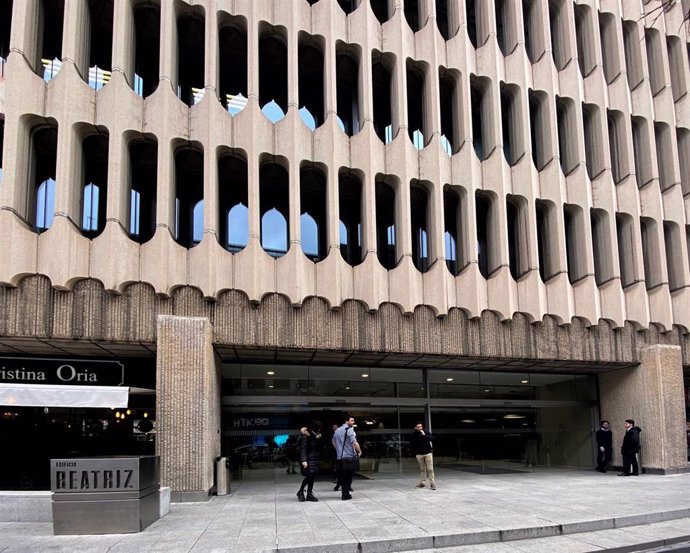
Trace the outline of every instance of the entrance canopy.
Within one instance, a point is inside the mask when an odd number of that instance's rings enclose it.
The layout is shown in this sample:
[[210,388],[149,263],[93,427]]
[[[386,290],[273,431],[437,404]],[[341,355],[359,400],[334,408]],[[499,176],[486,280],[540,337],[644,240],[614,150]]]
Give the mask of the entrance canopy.
[[67,385],[29,384],[14,384],[0,383],[0,405],[22,407],[72,407],[76,408],[85,407],[96,408],[127,407],[130,390],[130,387],[114,386],[89,386]]

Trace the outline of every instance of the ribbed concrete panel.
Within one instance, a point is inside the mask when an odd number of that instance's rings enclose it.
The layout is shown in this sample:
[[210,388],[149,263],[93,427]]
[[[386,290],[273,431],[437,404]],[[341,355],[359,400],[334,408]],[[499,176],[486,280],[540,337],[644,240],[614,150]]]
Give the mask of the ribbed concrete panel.
[[494,313],[486,311],[481,318],[471,318],[462,310],[452,309],[446,317],[435,317],[429,308],[420,307],[411,315],[405,315],[398,305],[384,304],[378,311],[369,311],[362,302],[347,301],[340,310],[332,310],[323,299],[311,298],[301,306],[291,306],[286,297],[275,294],[268,295],[259,303],[253,303],[243,294],[235,291],[223,292],[218,302],[203,298],[197,289],[180,288],[167,298],[156,295],[151,287],[138,283],[127,286],[121,295],[109,293],[97,281],[80,281],[71,292],[56,291],[45,277],[36,276],[24,279],[18,288],[0,287],[0,341],[22,339],[30,341],[38,337],[48,341],[72,341],[101,342],[105,345],[139,343],[153,346],[157,340],[157,319],[160,315],[209,319],[212,326],[212,343],[218,347],[227,346],[305,350],[423,354],[520,359],[626,363],[639,362],[637,348],[649,345],[668,345],[681,347],[683,365],[690,365],[690,337],[679,328],[667,333],[655,326],[647,330],[637,330],[630,324],[617,328],[603,320],[597,327],[589,327],[576,318],[568,325],[560,325],[554,317],[546,316],[541,322],[531,323],[526,316],[518,314],[510,321],[503,321]]
[[[601,415],[622,429],[623,420],[631,418],[642,428],[641,438],[643,467],[668,469],[687,465],[687,451],[685,435],[683,431],[685,420],[685,403],[683,393],[683,374],[680,361],[681,353],[679,348],[672,346],[653,346],[640,348],[640,366],[600,375]],[[624,436],[614,433],[614,463],[621,464],[620,446]]]
[[156,397],[157,427],[156,454],[161,455],[161,484],[172,488],[174,501],[202,500],[208,497],[213,481],[213,461],[220,453],[220,373],[215,359],[211,341],[212,333],[209,320],[204,318],[168,316],[160,316],[158,320]]

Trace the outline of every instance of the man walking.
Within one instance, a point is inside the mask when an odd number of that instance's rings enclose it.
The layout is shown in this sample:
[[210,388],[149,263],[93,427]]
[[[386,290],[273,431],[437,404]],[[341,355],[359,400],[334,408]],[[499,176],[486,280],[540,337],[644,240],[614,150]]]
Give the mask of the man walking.
[[345,423],[336,430],[333,436],[333,446],[335,450],[339,473],[338,482],[341,487],[342,500],[349,500],[353,498],[350,493],[353,476],[355,471],[347,468],[343,464],[343,459],[347,459],[361,456],[362,452],[356,438],[356,434],[354,429],[355,423],[354,417],[348,415],[345,420]]
[[422,422],[416,422],[415,429],[410,438],[410,447],[412,452],[416,457],[419,467],[420,472],[419,481],[416,486],[418,488],[424,488],[427,476],[432,490],[436,490],[433,462],[432,444],[433,436],[425,432]]
[[602,473],[606,473],[606,467],[610,462],[612,458],[612,433],[610,430],[610,425],[608,420],[601,420],[600,428],[596,433],[596,441],[598,450],[597,455],[597,465],[596,470]]
[[640,440],[639,435],[641,430],[635,423],[634,419],[626,419],[624,424],[626,429],[621,449],[623,464],[623,472],[618,476],[637,476],[639,473],[639,469],[636,455],[640,450]]

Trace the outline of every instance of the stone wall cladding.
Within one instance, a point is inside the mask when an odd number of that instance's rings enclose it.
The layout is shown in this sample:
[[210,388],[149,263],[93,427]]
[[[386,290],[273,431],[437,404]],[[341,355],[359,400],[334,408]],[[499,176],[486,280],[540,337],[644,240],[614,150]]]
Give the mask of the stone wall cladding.
[[156,397],[157,432],[156,453],[161,456],[161,484],[172,488],[174,492],[196,494],[206,497],[213,484],[213,462],[220,453],[220,372],[217,367],[211,341],[211,328],[207,318],[160,316],[159,321]]
[[152,345],[157,341],[156,321],[159,315],[208,318],[212,325],[212,344],[256,347],[385,352],[527,359],[552,359],[625,363],[637,363],[637,348],[656,344],[681,346],[683,365],[690,365],[690,338],[679,329],[663,333],[656,327],[639,330],[629,323],[618,328],[602,320],[598,326],[588,326],[580,319],[573,319],[570,324],[562,325],[553,317],[545,316],[542,322],[532,323],[527,315],[516,313],[511,320],[504,321],[495,313],[486,310],[480,317],[470,318],[464,310],[452,309],[445,317],[436,317],[429,308],[422,307],[407,315],[398,305],[384,304],[379,310],[371,311],[363,303],[351,300],[344,303],[341,309],[332,309],[324,298],[309,297],[301,306],[293,306],[285,295],[268,294],[259,302],[250,302],[246,294],[238,291],[224,291],[217,300],[204,298],[199,290],[189,287],[176,288],[170,296],[157,295],[151,286],[141,283],[129,284],[120,295],[107,292],[99,281],[87,280],[77,282],[71,292],[55,290],[45,276],[26,277],[18,287],[0,287],[0,335],[11,339],[36,337],[48,340],[79,340],[111,342],[137,342]]
[[[680,1],[659,12],[659,3],[637,0],[583,1],[593,16],[593,69],[584,79],[578,70],[573,1],[561,3],[568,21],[562,46],[568,62],[558,70],[549,51],[549,2],[535,1],[544,50],[532,64],[525,51],[521,10],[516,9],[516,47],[504,57],[497,44],[494,2],[481,2],[486,38],[474,49],[467,35],[464,0],[450,0],[449,10],[457,19],[457,33],[445,42],[435,24],[435,1],[420,0],[423,27],[413,34],[405,19],[402,2],[388,2],[396,8],[388,22],[380,25],[366,0],[347,16],[335,0],[321,0],[311,5],[305,0],[161,1],[161,50],[158,89],[144,100],[131,89],[132,55],[131,2],[116,2],[111,80],[95,92],[83,81],[85,52],[83,5],[67,3],[61,70],[50,83],[35,74],[29,64],[35,49],[37,0],[14,2],[11,48],[3,87],[5,126],[4,181],[0,187],[0,282],[18,285],[27,274],[45,274],[57,288],[91,296],[81,279],[100,280],[106,290],[132,295],[131,282],[149,283],[140,300],[161,308],[122,314],[138,320],[90,319],[90,309],[110,309],[115,297],[95,298],[84,313],[73,310],[71,296],[54,296],[50,321],[34,316],[31,306],[22,306],[28,321],[14,320],[21,335],[58,334],[67,327],[101,339],[124,339],[121,328],[143,340],[152,340],[151,314],[172,308],[193,316],[207,316],[212,305],[183,298],[198,293],[223,303],[228,289],[240,290],[252,301],[270,310],[278,292],[296,306],[317,295],[341,311],[325,319],[378,308],[375,334],[361,333],[371,316],[363,317],[344,343],[370,349],[478,352],[475,343],[494,356],[522,350],[521,338],[486,340],[470,322],[488,310],[499,315],[481,326],[483,333],[499,332],[501,321],[525,315],[531,322],[553,317],[562,324],[581,319],[569,330],[547,330],[551,337],[529,346],[538,350],[574,347],[572,356],[595,356],[591,342],[566,339],[603,319],[624,330],[629,322],[642,327],[690,328],[690,271],[686,241],[690,196],[681,181],[677,149],[672,139],[671,185],[662,189],[653,145],[650,152],[647,183],[639,183],[633,168],[618,184],[613,182],[606,139],[598,145],[604,169],[591,179],[587,175],[581,108],[583,102],[599,107],[601,138],[606,136],[606,109],[622,113],[627,132],[631,114],[647,120],[652,145],[654,122],[685,130],[690,129],[690,95],[673,98],[666,47],[660,49],[659,60],[648,61],[644,46],[645,27],[652,27],[662,35],[688,42]],[[411,179],[423,179],[432,186],[431,243],[437,255],[424,275],[411,264],[410,211],[401,210],[397,224],[404,228],[397,267],[386,272],[376,259],[374,209],[368,205],[363,264],[351,268],[340,256],[337,224],[329,226],[328,257],[315,265],[300,250],[299,221],[292,221],[289,252],[276,261],[261,249],[258,186],[260,156],[267,154],[287,158],[291,180],[298,176],[301,161],[326,166],[331,188],[341,166],[362,171],[364,197],[372,199],[375,174],[394,175],[407,191]],[[443,188],[446,184],[465,192],[471,200],[478,189],[489,192],[499,199],[497,254],[500,263],[487,281],[478,271],[472,199],[469,213],[468,266],[455,278],[445,268],[443,247]],[[78,230],[80,194],[74,174],[77,140],[67,139],[83,124],[107,128],[111,141],[107,222],[103,233],[91,241]],[[155,135],[159,151],[157,234],[141,246],[128,238],[128,187],[124,148],[119,139],[131,131]],[[59,125],[56,216],[51,229],[37,235],[26,225],[27,145],[30,121],[51,117]],[[173,150],[180,140],[202,144],[205,157],[205,226],[202,243],[188,250],[173,241]],[[213,161],[218,147],[227,146],[246,152],[249,178],[249,243],[243,251],[232,255],[218,243],[218,184]],[[562,216],[556,217],[556,275],[544,284],[539,277],[533,207],[538,198],[552,203],[560,211],[565,203],[579,206],[585,214],[582,252],[586,267],[584,278],[572,284],[568,281]],[[206,19],[205,98],[190,109],[176,97],[175,13],[184,4],[203,7]],[[248,106],[232,118],[218,102],[218,14],[225,12],[245,18],[248,37]],[[273,126],[259,109],[258,31],[262,21],[285,29],[288,40],[288,114]],[[326,74],[324,97],[326,122],[311,133],[299,117],[297,42],[300,32],[323,37]],[[350,138],[339,130],[335,116],[334,51],[337,41],[362,47],[362,130]],[[394,54],[394,140],[384,146],[372,129],[371,51]],[[441,145],[437,73],[440,66],[459,70],[463,98],[459,150],[448,158]],[[417,152],[407,135],[406,59],[428,64],[427,146]],[[528,271],[516,281],[510,276],[504,203],[508,193],[524,198],[529,208]],[[495,143],[491,154],[481,162],[474,152],[468,102],[470,74],[490,82],[494,118],[488,124]],[[499,87],[502,82],[516,86],[524,155],[511,167],[503,157]],[[539,172],[531,161],[528,90],[546,94],[552,136],[548,145],[548,161]],[[566,175],[560,169],[556,127],[556,97],[572,100],[575,110],[574,170]],[[589,209],[605,211],[613,278],[599,286],[595,283]],[[618,211],[633,217],[635,281],[628,287],[621,287],[615,221]],[[471,337],[464,347],[442,332],[417,335],[414,325],[401,324],[400,309],[415,322],[438,313],[458,322]],[[630,92],[626,79],[620,19],[634,22],[639,39],[642,81]],[[598,11],[613,16],[620,74],[606,82],[596,16]],[[645,289],[639,222],[641,215],[655,221],[656,229],[649,239],[658,253],[659,285]],[[670,293],[663,233],[664,220],[676,224],[682,233],[677,253],[680,286]],[[340,343],[340,337],[324,333],[329,321],[294,317],[313,342]],[[274,315],[277,323],[264,322],[249,331],[262,343],[276,343],[287,316]],[[663,90],[651,95],[649,66],[662,67]],[[687,83],[690,76],[684,47],[679,77]],[[338,213],[337,193],[328,193],[328,213]],[[290,212],[299,219],[298,193],[293,195]],[[624,147],[630,160],[633,156],[629,131]],[[155,294],[171,294],[173,302],[155,300]],[[318,333],[308,329],[317,320]]]

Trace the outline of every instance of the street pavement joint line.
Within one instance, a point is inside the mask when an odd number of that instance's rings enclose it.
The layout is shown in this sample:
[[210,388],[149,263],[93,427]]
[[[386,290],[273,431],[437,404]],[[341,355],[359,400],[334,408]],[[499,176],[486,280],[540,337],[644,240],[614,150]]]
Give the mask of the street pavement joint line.
[[[427,534],[430,533],[424,528],[423,528],[418,524],[410,520],[409,519],[377,501],[371,498],[366,497],[371,501],[377,504],[390,513],[403,520],[411,524],[417,528],[423,531]],[[393,490],[397,492],[397,489],[390,486],[386,486]]]

